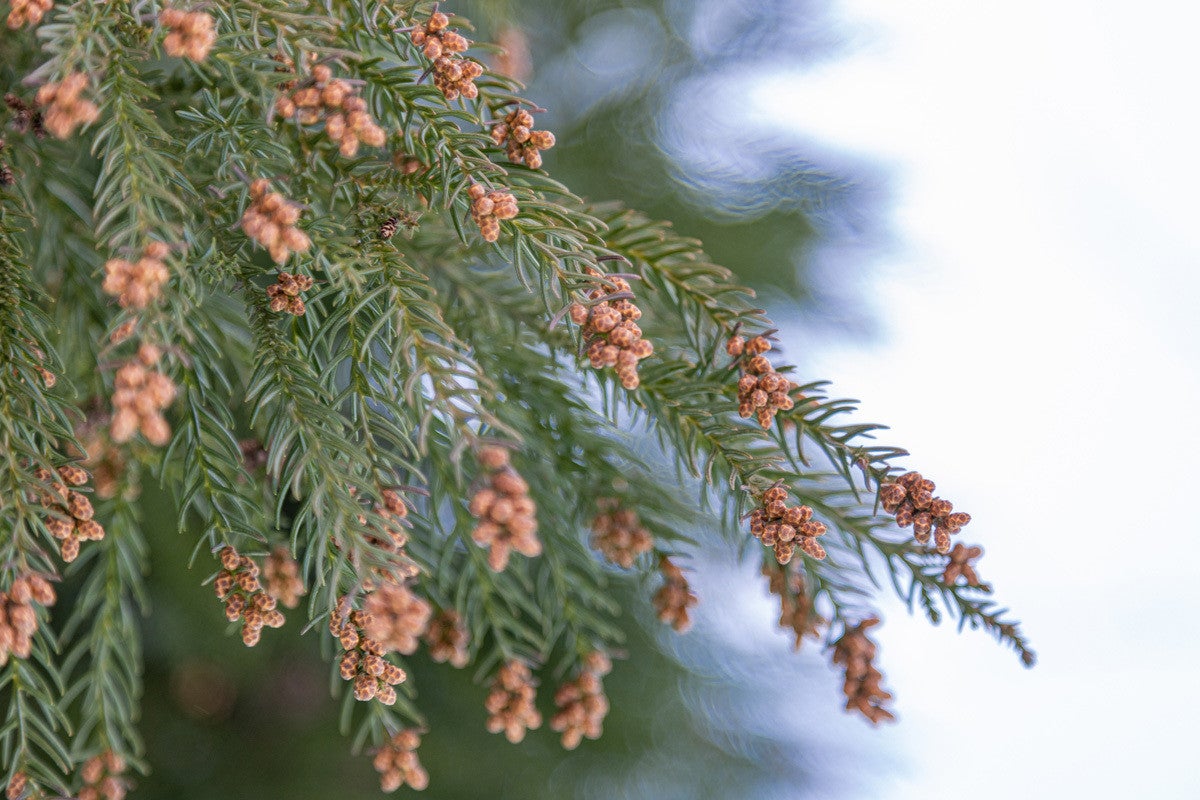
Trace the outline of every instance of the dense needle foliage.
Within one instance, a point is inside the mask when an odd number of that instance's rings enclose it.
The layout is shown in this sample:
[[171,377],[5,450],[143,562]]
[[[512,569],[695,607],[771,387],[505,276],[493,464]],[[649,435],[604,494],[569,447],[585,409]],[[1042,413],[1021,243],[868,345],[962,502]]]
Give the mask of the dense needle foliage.
[[[973,571],[978,549],[950,541],[968,521],[921,476],[895,466],[904,451],[874,442],[877,426],[845,420],[854,407],[776,359],[772,322],[696,242],[620,204],[584,202],[538,167],[554,141],[492,47],[468,41],[469,25],[426,2],[223,2],[171,9],[153,1],[48,3],[15,0],[0,45],[0,83],[7,92],[0,169],[0,582],[3,599],[0,756],[9,796],[123,796],[131,774],[148,769],[137,729],[146,553],[138,498],[143,481],[159,481],[172,493],[182,534],[179,557],[210,578],[231,623],[250,647],[293,614],[330,662],[353,748],[372,754],[384,790],[426,783],[417,755],[421,728],[438,725],[436,710],[413,703],[403,657],[421,647],[488,686],[487,727],[517,743],[545,714],[568,748],[599,735],[606,707],[602,681],[621,645],[613,584],[635,577],[665,622],[684,632],[695,597],[687,583],[688,529],[716,529],[762,563],[787,628],[824,642],[845,673],[846,705],[874,722],[891,718],[869,630],[874,592],[888,584],[936,623],[945,612],[1010,644],[1028,665],[1034,655]],[[56,605],[52,581],[72,586],[70,602]],[[678,466],[673,474],[648,465],[663,456]]]

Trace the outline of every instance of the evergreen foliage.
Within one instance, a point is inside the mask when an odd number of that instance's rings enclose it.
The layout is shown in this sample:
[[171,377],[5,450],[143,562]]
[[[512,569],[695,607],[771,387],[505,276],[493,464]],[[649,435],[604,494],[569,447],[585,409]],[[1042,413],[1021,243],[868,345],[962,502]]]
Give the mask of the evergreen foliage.
[[[489,131],[515,108],[536,109],[515,81],[484,65],[494,48],[457,49],[451,31],[470,31],[466,19],[439,26],[433,2],[222,2],[168,15],[157,1],[55,3],[39,24],[0,33],[0,82],[9,94],[1,154],[0,284],[0,585],[11,608],[27,575],[64,579],[71,601],[39,611],[31,648],[0,667],[0,761],[11,797],[123,792],[122,770],[146,771],[137,725],[147,549],[138,494],[147,480],[171,491],[182,536],[179,555],[212,580],[251,645],[287,604],[268,556],[284,548],[307,590],[297,610],[331,664],[331,687],[344,698],[343,726],[356,750],[410,753],[410,730],[439,722],[413,699],[409,680],[387,682],[433,614],[454,613],[466,628],[472,675],[486,685],[514,660],[534,668],[544,684],[586,687],[557,705],[587,713],[564,729],[593,731],[597,655],[620,652],[618,585],[638,578],[648,598],[697,545],[681,531],[711,527],[763,564],[779,592],[831,646],[869,664],[859,627],[884,583],[936,623],[944,613],[990,632],[1032,664],[1028,643],[983,586],[947,581],[945,551],[897,530],[879,507],[906,451],[875,442],[880,427],[847,420],[856,405],[777,362],[789,400],[764,428],[738,414],[739,341],[766,342],[774,328],[749,291],[671,226],[614,203],[586,202],[545,172],[507,160],[513,149]],[[637,365],[636,389],[608,368],[593,369],[573,308],[627,308],[654,352]],[[824,559],[800,552],[791,561],[758,549],[745,520],[775,492],[799,503],[827,528]],[[586,535],[597,516],[627,509],[625,524],[650,536],[628,571],[605,568]],[[99,541],[55,532],[88,516],[58,510],[61,468],[81,462],[92,473]],[[500,541],[525,498],[536,511],[537,556],[514,554],[500,571],[492,557]],[[384,783],[421,785],[421,768],[381,759]],[[654,468],[646,436],[677,466],[675,474]],[[110,277],[122,269],[146,292],[136,299]],[[486,495],[496,474],[511,475],[512,492]],[[659,593],[662,616],[678,620],[678,602]],[[313,279],[308,291],[287,293],[294,285],[292,274]],[[367,671],[373,657],[392,665],[387,673]]]

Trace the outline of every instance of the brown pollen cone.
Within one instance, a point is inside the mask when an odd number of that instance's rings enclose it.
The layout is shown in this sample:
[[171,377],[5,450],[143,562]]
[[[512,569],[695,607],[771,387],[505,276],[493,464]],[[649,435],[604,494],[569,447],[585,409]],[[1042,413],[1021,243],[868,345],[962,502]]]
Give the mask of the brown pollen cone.
[[130,788],[128,779],[124,777],[126,766],[124,759],[111,750],[86,760],[80,770],[80,776],[83,785],[76,796],[76,800],[123,800]]
[[0,665],[6,664],[10,656],[19,659],[28,658],[32,650],[33,639],[39,629],[38,609],[52,607],[56,601],[56,594],[50,583],[42,576],[35,573],[30,573],[14,579],[7,592],[0,592]]
[[602,735],[602,723],[610,707],[600,679],[611,670],[611,661],[604,652],[592,651],[586,655],[577,677],[559,687],[554,696],[557,712],[550,721],[551,728],[562,734],[561,742],[564,749],[573,750],[586,738],[594,740]]
[[752,511],[750,517],[750,531],[764,546],[773,547],[777,562],[782,565],[790,562],[797,547],[810,557],[817,560],[823,559],[827,553],[816,539],[826,533],[826,525],[813,519],[813,509],[805,505],[787,506],[787,491],[780,486],[773,486],[763,493],[759,506]]
[[222,567],[214,582],[214,591],[217,597],[224,602],[226,617],[231,622],[242,621],[242,641],[248,647],[253,647],[259,642],[263,627],[281,628],[285,621],[284,616],[277,606],[277,601],[264,588],[259,579],[261,569],[255,560],[247,556],[242,556],[231,546],[227,545],[219,551],[218,557]]
[[515,198],[510,192],[503,190],[488,190],[480,184],[472,184],[468,190],[468,196],[471,202],[470,211],[472,218],[479,227],[484,241],[493,242],[498,240],[500,232],[500,221],[515,218],[519,212]]
[[943,576],[943,582],[947,585],[955,585],[960,577],[964,578],[967,586],[980,587],[986,586],[980,580],[972,562],[984,555],[982,548],[977,546],[966,546],[960,542],[955,544],[949,554],[949,558]]
[[164,49],[169,56],[186,58],[196,62],[201,62],[205,60],[216,41],[215,19],[208,14],[199,11],[189,12],[171,8],[167,8],[160,13],[159,20],[169,31],[163,41]]
[[654,353],[653,343],[643,338],[641,328],[636,324],[642,315],[641,309],[628,298],[604,299],[620,293],[632,294],[630,283],[622,278],[614,276],[603,276],[598,271],[589,269],[589,274],[606,282],[587,292],[588,304],[574,303],[569,308],[570,319],[576,324],[581,326],[586,354],[593,368],[613,367],[625,390],[634,390],[640,385],[638,363]]
[[537,536],[536,506],[529,492],[529,486],[510,464],[508,451],[500,447],[489,445],[479,449],[479,461],[483,471],[484,483],[472,496],[469,508],[478,521],[472,533],[472,538],[477,544],[489,548],[488,563],[493,572],[501,572],[506,568],[512,550],[528,557],[535,557],[541,553],[541,543]]
[[95,495],[101,499],[111,499],[123,490],[128,500],[137,496],[137,486],[123,485],[126,468],[126,458],[120,447],[113,443],[109,434],[110,416],[96,407],[89,410],[84,422],[76,427],[76,435],[83,448],[82,452],[72,451],[72,455],[87,456],[81,464],[91,471]]
[[509,160],[515,163],[523,163],[531,169],[539,169],[542,164],[541,151],[552,148],[555,143],[555,136],[550,131],[533,129],[534,121],[530,112],[522,108],[517,108],[506,115],[503,121],[492,126],[491,137],[496,144],[505,148]]
[[33,27],[40,23],[43,17],[53,6],[53,0],[11,0],[11,8],[6,21],[8,28],[15,30],[26,25]]
[[144,248],[142,258],[132,262],[117,258],[108,260],[105,265],[105,276],[102,286],[104,293],[117,297],[120,307],[141,311],[160,297],[162,288],[169,279],[170,274],[164,260],[169,252],[168,246],[160,242],[151,242]]
[[417,648],[419,639],[427,630],[432,613],[432,609],[428,602],[414,593],[406,586],[391,580],[385,580],[376,588],[368,593],[364,599],[363,608],[365,618],[364,631],[368,637],[379,642],[384,652],[396,651],[405,654],[412,654]]
[[368,636],[365,630],[374,622],[365,611],[354,609],[349,596],[342,596],[331,615],[329,630],[338,640],[344,652],[339,662],[339,672],[344,681],[353,681],[353,693],[356,700],[366,702],[376,698],[385,705],[393,705],[398,698],[394,687],[407,680],[407,675],[401,668],[387,660],[383,643]]
[[677,633],[685,633],[691,626],[690,609],[699,603],[697,595],[692,592],[688,581],[682,570],[665,556],[660,563],[660,569],[664,582],[655,595],[653,600],[659,620],[670,625]]
[[765,354],[773,348],[766,336],[756,336],[748,340],[736,334],[726,342],[726,350],[735,360],[740,372],[737,388],[738,392],[739,414],[742,418],[755,417],[762,429],[768,429],[778,411],[793,409],[795,402],[790,395],[798,386],[777,372]]
[[44,138],[46,134],[44,123],[44,115],[36,100],[27,102],[14,93],[6,93],[3,98],[5,105],[9,110],[11,114],[9,126],[18,133],[31,133],[38,139]]
[[793,569],[764,566],[763,573],[768,579],[768,588],[771,594],[778,596],[780,601],[779,627],[792,630],[794,637],[794,649],[799,650],[805,638],[819,640],[821,628],[827,624],[827,620],[817,613],[814,600],[809,594],[803,578],[800,573]]
[[46,528],[55,539],[59,540],[62,559],[69,564],[77,558],[82,542],[103,540],[105,533],[104,527],[95,519],[94,509],[88,496],[79,491],[90,479],[89,472],[76,465],[65,465],[58,468],[57,475],[41,468],[35,470],[34,475],[40,482],[50,485],[50,491],[42,491],[39,498],[40,504],[49,512],[44,521]]
[[288,81],[275,104],[275,111],[282,118],[293,119],[302,125],[315,125],[323,123],[326,135],[339,146],[339,152],[345,157],[354,157],[362,144],[381,148],[386,142],[387,134],[371,115],[366,101],[358,95],[358,89],[348,81],[333,77],[331,68],[323,63],[312,67],[311,79],[304,82]]
[[301,293],[311,289],[314,283],[313,279],[309,276],[282,271],[278,274],[276,283],[268,286],[265,291],[269,299],[269,307],[272,312],[284,311],[295,316],[301,316],[305,314],[306,308]]
[[915,540],[920,544],[928,544],[932,536],[937,551],[944,555],[951,552],[951,536],[956,534],[971,521],[971,516],[964,512],[956,512],[950,501],[934,496],[935,484],[918,472],[911,471],[890,482],[883,483],[879,490],[879,501],[884,510],[895,517],[897,525],[903,528],[912,526]]
[[641,525],[637,513],[631,509],[622,508],[619,501],[613,498],[604,498],[596,502],[600,512],[593,518],[591,529],[591,546],[597,550],[610,562],[626,569],[631,568],[639,556],[653,549],[653,538],[647,529]]
[[883,704],[892,698],[891,694],[882,688],[883,675],[873,664],[878,646],[865,634],[868,629],[879,624],[878,618],[869,618],[853,626],[847,626],[841,638],[835,643],[832,657],[833,663],[843,665],[845,670],[844,692],[847,698],[846,707],[847,711],[857,711],[873,724],[894,719],[894,715]]
[[455,668],[462,668],[468,664],[470,656],[468,648],[470,641],[470,634],[461,616],[456,610],[446,609],[434,616],[424,636],[431,660],[440,663],[448,663]]
[[411,40],[432,63],[433,83],[443,94],[447,101],[453,101],[461,97],[473,99],[479,95],[474,80],[483,74],[483,67],[478,63],[461,55],[470,47],[470,42],[460,34],[449,29],[450,18],[442,12],[434,12],[426,24],[413,29],[410,33]]
[[46,131],[58,139],[65,139],[72,135],[76,128],[94,123],[99,117],[99,109],[95,104],[81,96],[88,85],[88,77],[83,73],[75,72],[69,74],[59,82],[46,84],[39,89],[36,96],[37,105],[42,108],[42,123]]
[[286,545],[278,545],[271,552],[264,563],[264,576],[267,594],[287,608],[292,609],[298,606],[300,597],[307,593],[299,571],[299,566]]
[[114,409],[109,432],[113,442],[119,444],[129,441],[139,430],[151,445],[164,446],[170,440],[170,428],[163,413],[175,398],[176,388],[172,381],[158,370],[157,366],[161,356],[161,350],[154,345],[144,344],[139,347],[137,355],[119,368],[115,374],[112,401]]
[[373,760],[373,766],[380,775],[380,786],[382,791],[389,793],[406,786],[418,792],[428,787],[429,775],[420,763],[416,751],[420,743],[420,738],[417,730],[407,729],[398,732],[389,739],[376,753]]
[[300,207],[277,192],[270,191],[269,181],[259,178],[250,184],[251,202],[242,216],[241,227],[248,237],[266,249],[276,264],[284,264],[293,253],[308,251],[312,241],[297,225],[301,212]]
[[27,774],[22,771],[18,771],[13,774],[6,787],[5,792],[5,796],[6,800],[22,800],[27,797],[34,798],[38,797],[36,786],[33,791],[27,795],[26,792],[30,787]]
[[542,718],[535,705],[536,685],[529,667],[520,661],[510,660],[501,666],[484,701],[488,716],[486,727],[489,733],[503,733],[510,743],[517,744],[523,740],[527,731],[541,726]]

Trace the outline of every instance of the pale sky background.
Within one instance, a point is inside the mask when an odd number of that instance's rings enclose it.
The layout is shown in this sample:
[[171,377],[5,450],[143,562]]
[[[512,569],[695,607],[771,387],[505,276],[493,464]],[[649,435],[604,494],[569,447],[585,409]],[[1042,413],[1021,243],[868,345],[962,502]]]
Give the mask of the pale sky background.
[[[873,163],[891,175],[891,244],[871,252],[873,278],[865,288],[884,330],[877,341],[848,343],[830,334],[805,361],[843,396],[865,397],[862,418],[890,423],[886,439],[911,449],[910,461],[976,520],[963,534],[986,548],[980,571],[1025,624],[1041,659],[1031,672],[987,636],[909,618],[897,603],[886,604],[880,662],[896,695],[901,724],[870,734],[895,757],[884,795],[891,800],[952,797],[1200,797],[1200,767],[1193,761],[1200,695],[1191,684],[1200,652],[1200,531],[1189,503],[1200,446],[1200,229],[1195,218],[1200,177],[1200,120],[1194,83],[1200,75],[1200,9],[1182,2],[905,2],[842,0],[837,13],[851,44],[846,56],[762,83],[755,99],[778,124],[819,146]],[[828,250],[826,269],[855,254],[850,245]]]

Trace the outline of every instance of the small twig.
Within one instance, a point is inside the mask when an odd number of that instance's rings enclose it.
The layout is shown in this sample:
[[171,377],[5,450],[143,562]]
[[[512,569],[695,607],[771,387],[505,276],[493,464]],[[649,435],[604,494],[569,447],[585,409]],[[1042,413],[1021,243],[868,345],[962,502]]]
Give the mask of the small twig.
[[561,321],[563,317],[567,314],[574,303],[565,306],[554,314],[548,326],[548,331],[553,331]]

